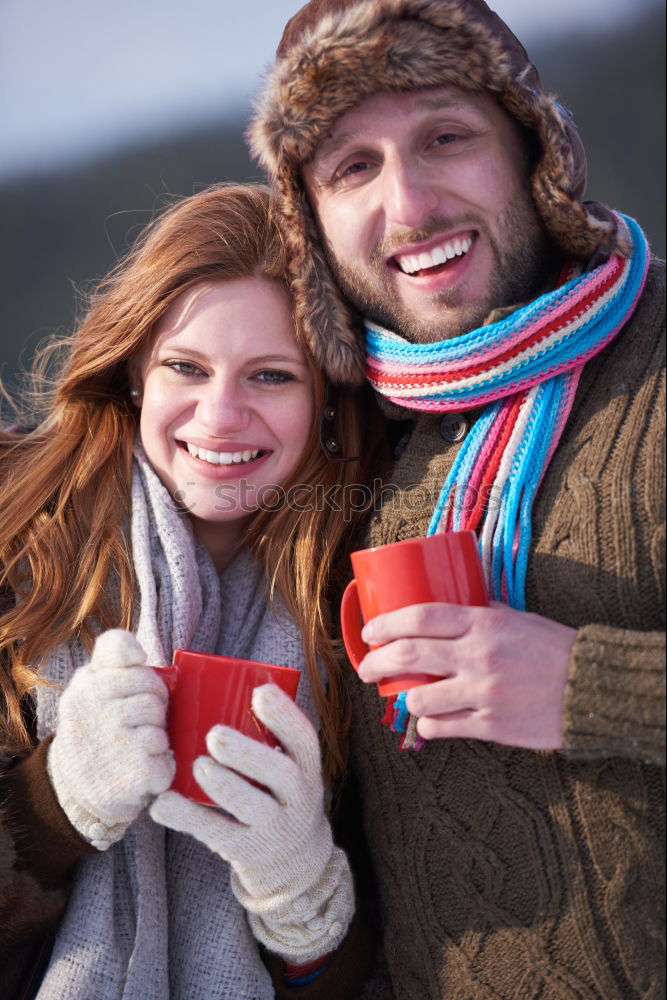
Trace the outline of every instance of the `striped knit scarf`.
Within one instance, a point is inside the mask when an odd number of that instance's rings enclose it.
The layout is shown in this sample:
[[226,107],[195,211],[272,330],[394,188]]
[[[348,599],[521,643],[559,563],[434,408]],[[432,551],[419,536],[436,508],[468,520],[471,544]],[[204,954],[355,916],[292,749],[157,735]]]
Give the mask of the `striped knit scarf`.
[[[437,502],[427,534],[450,530],[476,530],[489,594],[516,608],[525,610],[525,580],[531,537],[531,512],[534,498],[566,423],[584,364],[615,337],[632,314],[645,283],[650,249],[636,221],[618,214],[619,226],[628,229],[633,245],[629,259],[616,253],[594,270],[578,275],[566,270],[558,287],[498,322],[440,343],[414,344],[367,321],[367,376],[376,391],[403,407],[431,413],[458,412],[485,405],[485,409],[461,447]],[[394,711],[394,728],[404,729],[406,712],[399,699]]]

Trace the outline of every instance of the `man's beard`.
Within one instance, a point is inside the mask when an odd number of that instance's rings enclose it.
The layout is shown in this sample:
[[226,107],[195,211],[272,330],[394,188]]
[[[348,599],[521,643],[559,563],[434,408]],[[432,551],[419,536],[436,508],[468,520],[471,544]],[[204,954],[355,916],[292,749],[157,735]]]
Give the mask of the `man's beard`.
[[[337,283],[346,296],[365,317],[401,335],[413,343],[437,342],[467,333],[483,325],[492,310],[526,303],[546,288],[558,264],[558,257],[542,226],[530,196],[526,194],[507,205],[499,218],[498,236],[494,237],[483,222],[471,214],[448,219],[443,217],[431,219],[423,230],[404,231],[377,245],[371,254],[370,267],[377,277],[375,282],[368,280],[363,274],[336,258],[330,246],[326,247],[327,259]],[[442,307],[441,315],[429,320],[419,320],[401,301],[387,273],[386,256],[402,245],[424,241],[437,233],[473,228],[485,237],[490,246],[494,262],[486,291],[476,303],[464,306],[457,306],[457,288],[434,293],[429,301]]]

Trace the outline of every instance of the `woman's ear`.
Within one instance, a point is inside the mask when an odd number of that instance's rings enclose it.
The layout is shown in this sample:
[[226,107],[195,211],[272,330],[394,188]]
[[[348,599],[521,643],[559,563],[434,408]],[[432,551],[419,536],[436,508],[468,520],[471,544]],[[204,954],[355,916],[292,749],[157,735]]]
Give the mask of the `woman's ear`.
[[130,397],[132,402],[137,408],[141,408],[143,397],[143,390],[141,374],[138,362],[133,359],[128,364],[128,375],[130,387]]

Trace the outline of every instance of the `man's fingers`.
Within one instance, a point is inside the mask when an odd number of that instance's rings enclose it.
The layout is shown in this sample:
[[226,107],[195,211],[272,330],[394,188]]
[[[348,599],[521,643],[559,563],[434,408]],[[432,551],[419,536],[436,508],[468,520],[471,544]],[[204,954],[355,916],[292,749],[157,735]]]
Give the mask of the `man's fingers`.
[[437,738],[464,739],[477,739],[488,738],[481,735],[479,713],[473,710],[465,710],[432,717],[431,716],[419,718],[417,724],[417,731],[423,739],[428,740]]
[[408,674],[428,674],[436,676],[448,677],[457,672],[458,657],[452,643],[441,640],[421,638],[403,638],[388,643],[368,653],[360,665],[359,676],[366,682],[379,682],[382,678],[386,678]]
[[469,630],[477,613],[483,609],[440,603],[412,605],[375,617],[363,628],[362,637],[366,643],[380,645],[405,637],[442,638],[451,639],[461,637]]
[[479,698],[474,695],[474,687],[465,684],[458,678],[446,678],[442,680],[412,688],[409,692],[406,701],[406,707],[411,714],[420,717],[424,716],[433,717],[449,717],[463,713],[468,714],[480,707]]

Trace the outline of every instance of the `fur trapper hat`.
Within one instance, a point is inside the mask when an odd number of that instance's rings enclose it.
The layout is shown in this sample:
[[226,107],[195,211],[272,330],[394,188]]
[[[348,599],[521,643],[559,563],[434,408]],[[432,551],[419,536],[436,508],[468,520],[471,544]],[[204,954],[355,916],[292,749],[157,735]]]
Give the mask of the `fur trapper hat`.
[[320,236],[304,190],[300,169],[314,154],[320,141],[338,118],[372,94],[393,90],[406,91],[449,84],[470,90],[488,89],[497,95],[505,109],[536,136],[540,152],[532,177],[532,193],[538,211],[553,242],[567,254],[587,261],[599,251],[607,254],[619,238],[613,214],[598,203],[581,202],[587,176],[583,145],[569,113],[544,88],[521,43],[483,0],[310,0],[288,23],[277,51],[276,61],[257,102],[248,134],[251,150],[274,182],[277,211],[292,263],[297,320],[317,360],[335,383],[358,384],[363,376],[363,349],[359,323],[337,288],[324,257]]

